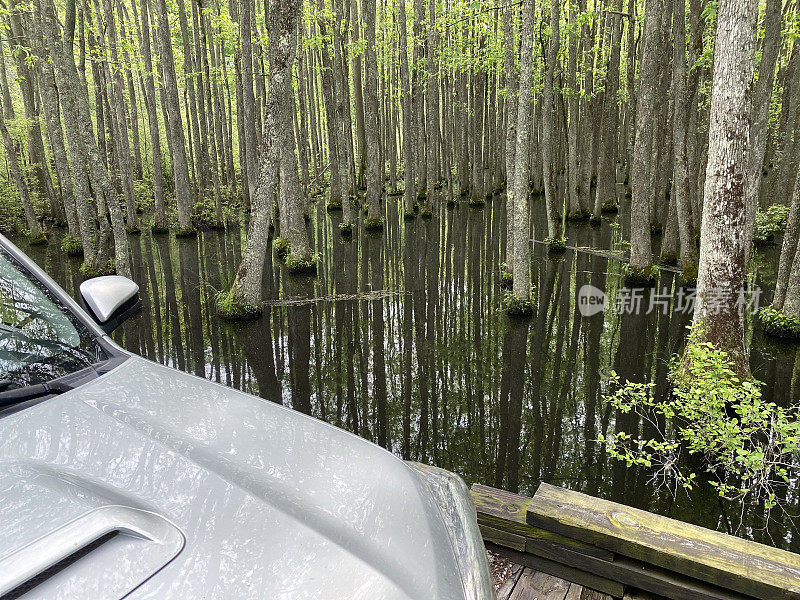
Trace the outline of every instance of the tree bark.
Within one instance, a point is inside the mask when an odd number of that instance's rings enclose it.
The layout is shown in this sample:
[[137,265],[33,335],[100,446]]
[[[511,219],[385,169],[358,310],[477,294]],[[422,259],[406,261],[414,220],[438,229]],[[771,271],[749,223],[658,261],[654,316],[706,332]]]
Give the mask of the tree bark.
[[371,221],[376,222],[382,219],[380,200],[383,169],[379,162],[378,100],[377,96],[378,70],[376,48],[376,7],[375,0],[363,0],[362,6],[366,45],[365,56],[365,109],[367,168],[367,195],[368,217]]
[[709,144],[705,186],[699,269],[694,324],[699,330],[698,340],[710,342],[728,353],[740,375],[749,376],[749,368],[744,340],[744,314],[737,295],[744,292],[746,253],[744,228],[746,224],[745,189],[749,119],[751,108],[750,88],[754,70],[754,43],[757,0],[721,0],[719,4],[710,113]]

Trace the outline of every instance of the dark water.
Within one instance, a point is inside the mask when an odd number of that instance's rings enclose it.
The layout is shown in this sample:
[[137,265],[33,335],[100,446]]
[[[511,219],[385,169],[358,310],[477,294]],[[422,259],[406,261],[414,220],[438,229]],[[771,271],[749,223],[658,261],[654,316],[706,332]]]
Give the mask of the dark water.
[[[610,369],[631,380],[655,381],[658,391],[665,389],[669,356],[681,349],[690,314],[671,310],[620,316],[613,311],[587,318],[580,315],[575,298],[580,287],[590,283],[614,298],[620,285],[620,260],[573,249],[556,258],[547,257],[544,246],[536,242],[533,266],[536,312],[530,320],[510,320],[502,313],[499,275],[505,242],[505,202],[499,197],[478,211],[463,204],[438,212],[431,221],[402,222],[392,201],[387,202],[387,230],[376,238],[361,231],[349,242],[338,235],[339,215],[326,215],[322,203],[312,207],[311,235],[321,258],[318,278],[290,279],[275,258],[268,258],[264,287],[267,300],[292,299],[292,304],[268,306],[262,318],[244,325],[221,322],[212,312],[215,290],[226,288],[233,279],[244,242],[244,226],[230,226],[226,232],[208,231],[188,240],[147,234],[131,238],[135,280],[140,284],[144,310],[114,335],[124,347],[148,358],[281,403],[354,432],[405,458],[428,462],[455,471],[467,480],[532,494],[541,480],[798,551],[800,540],[787,517],[773,518],[765,528],[759,507],[744,508],[744,527],[739,527],[741,507],[724,504],[706,487],[676,498],[650,484],[648,472],[609,459],[595,440],[620,428],[636,432],[640,425],[634,416],[617,414],[603,399],[604,381]],[[785,406],[798,402],[800,366],[796,347],[775,346],[764,339],[748,320],[754,374],[765,383],[765,397]],[[55,239],[47,247],[30,249],[31,256],[73,295],[81,280],[78,260],[64,257]],[[599,229],[580,223],[569,227],[569,245],[622,251],[623,230],[608,218]],[[774,284],[777,249],[766,249],[753,259],[754,282],[765,290],[761,303],[768,301]],[[678,283],[671,272],[662,272],[658,287],[675,299]],[[534,224],[545,224],[542,201],[533,205]],[[796,485],[786,498],[791,510],[797,509]],[[534,239],[544,239],[545,233],[537,228]]]

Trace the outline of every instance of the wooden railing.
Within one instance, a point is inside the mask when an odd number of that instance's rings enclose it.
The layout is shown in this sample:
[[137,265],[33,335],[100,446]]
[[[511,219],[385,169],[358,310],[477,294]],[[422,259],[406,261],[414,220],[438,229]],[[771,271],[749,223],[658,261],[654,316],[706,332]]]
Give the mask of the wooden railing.
[[474,484],[472,493],[478,514],[478,522],[487,547],[503,554],[515,562],[620,598],[627,588],[635,588],[675,600],[800,600],[800,555],[788,552],[590,496],[542,483],[533,498]]

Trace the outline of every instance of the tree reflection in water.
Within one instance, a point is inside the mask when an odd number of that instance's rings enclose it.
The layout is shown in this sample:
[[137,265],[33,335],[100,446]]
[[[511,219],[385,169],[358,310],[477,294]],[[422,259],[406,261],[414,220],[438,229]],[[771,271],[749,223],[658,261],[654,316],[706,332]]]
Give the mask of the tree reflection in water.
[[[582,318],[575,301],[578,288],[587,283],[605,291],[613,303],[620,283],[620,262],[607,256],[575,251],[549,259],[542,244],[535,244],[532,277],[536,310],[528,320],[509,320],[500,309],[499,274],[505,240],[505,203],[499,198],[480,210],[442,207],[432,220],[403,221],[388,201],[385,236],[372,238],[361,229],[350,241],[338,236],[338,216],[329,216],[319,204],[309,226],[320,258],[318,278],[291,279],[272,256],[267,259],[263,293],[271,302],[284,298],[307,299],[307,303],[268,306],[259,319],[238,325],[220,321],[211,310],[215,290],[227,288],[236,270],[244,239],[244,224],[183,239],[145,234],[131,239],[134,276],[140,287],[145,309],[114,335],[123,346],[150,359],[232,386],[325,420],[387,448],[402,458],[429,462],[459,473],[469,482],[480,482],[532,494],[541,479],[727,532],[736,524],[738,508],[724,505],[708,487],[675,498],[654,488],[646,471],[608,460],[597,438],[617,430],[636,432],[643,426],[634,415],[615,414],[603,400],[605,374],[613,368],[625,379],[655,381],[658,394],[666,394],[668,360],[682,345],[690,314],[654,312],[620,316],[613,312]],[[800,355],[795,347],[772,346],[748,325],[752,370],[765,384],[765,398],[786,406],[800,400]],[[748,507],[740,534],[799,551],[800,538],[786,519],[775,519],[764,529],[758,507]],[[65,258],[54,240],[45,248],[24,248],[73,295],[80,282],[79,261]],[[622,232],[605,222],[600,229],[581,224],[568,227],[570,244],[610,250]],[[766,249],[753,260],[755,283],[766,290],[761,303],[768,301],[776,270],[775,250]],[[543,202],[532,202],[533,223],[544,223]],[[666,272],[658,284],[674,293],[678,282]],[[354,297],[381,290],[393,293],[380,296]],[[641,304],[646,310],[651,292],[645,290]],[[337,295],[342,300],[313,300]]]

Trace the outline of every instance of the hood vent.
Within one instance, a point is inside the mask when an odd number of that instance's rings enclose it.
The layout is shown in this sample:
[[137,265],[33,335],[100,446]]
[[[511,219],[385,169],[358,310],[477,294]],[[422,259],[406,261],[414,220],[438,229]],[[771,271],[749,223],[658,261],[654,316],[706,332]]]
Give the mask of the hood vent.
[[14,589],[0,597],[0,600],[16,600],[42,583],[46,581],[71,565],[116,536],[118,532],[114,531],[105,535],[50,567],[14,588]]
[[[123,506],[105,506],[90,511],[28,544],[0,557],[0,600],[12,600],[25,595],[26,600],[43,599],[56,597],[64,599],[123,597],[161,569],[181,551],[185,543],[182,533],[166,519],[150,512]],[[130,570],[118,569],[121,564],[133,565]]]

